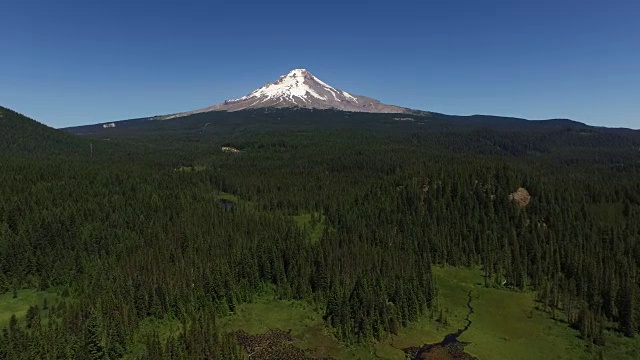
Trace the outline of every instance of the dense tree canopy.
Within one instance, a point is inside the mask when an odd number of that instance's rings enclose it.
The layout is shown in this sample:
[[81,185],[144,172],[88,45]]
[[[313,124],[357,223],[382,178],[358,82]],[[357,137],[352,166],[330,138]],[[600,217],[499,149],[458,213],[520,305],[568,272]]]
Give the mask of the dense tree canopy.
[[[14,317],[0,336],[0,359],[67,358],[92,359],[120,358],[132,345],[133,337],[144,318],[173,318],[181,321],[181,333],[164,340],[156,334],[145,341],[145,358],[203,358],[224,359],[243,358],[234,338],[218,330],[216,320],[259,294],[274,291],[282,299],[302,299],[318,305],[336,337],[346,343],[378,339],[437,309],[437,287],[431,275],[431,264],[483,267],[486,286],[536,290],[541,303],[549,312],[563,312],[586,340],[600,342],[606,321],[629,337],[640,330],[640,280],[637,261],[640,257],[640,173],[638,134],[562,125],[532,129],[477,127],[423,129],[428,123],[406,125],[368,118],[346,123],[278,123],[279,114],[267,114],[262,128],[255,114],[244,114],[250,121],[223,122],[204,127],[205,118],[195,117],[150,126],[136,125],[109,133],[94,133],[89,140],[61,134],[71,144],[96,143],[96,155],[59,152],[58,142],[46,142],[38,151],[0,152],[0,294],[24,288],[65,289],[65,304],[51,311],[47,322],[40,321],[41,308],[31,308],[24,323]],[[319,240],[313,242],[291,217],[305,212],[325,225]],[[531,203],[523,208],[508,198],[520,186],[531,194]],[[239,199],[231,210],[219,205],[221,192],[233,194]],[[243,150],[238,154],[222,153],[221,145],[231,145]],[[21,149],[9,135],[2,149]],[[297,117],[319,117],[317,113],[297,113]],[[363,130],[362,120],[374,125]]]

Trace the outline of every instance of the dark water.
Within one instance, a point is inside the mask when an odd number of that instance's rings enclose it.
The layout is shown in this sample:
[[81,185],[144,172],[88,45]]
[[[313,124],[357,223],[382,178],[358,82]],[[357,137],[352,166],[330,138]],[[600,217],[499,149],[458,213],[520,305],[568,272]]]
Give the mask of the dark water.
[[440,344],[444,346],[453,343],[458,342],[458,337],[468,330],[472,323],[470,319],[470,315],[474,313],[471,303],[472,299],[471,295],[471,291],[469,291],[468,296],[467,306],[469,310],[465,319],[467,323],[464,328],[460,329],[455,333],[450,334],[446,335],[442,342]]
[[232,201],[224,199],[219,199],[219,204],[226,210],[231,210],[233,209],[235,205]]
[[412,358],[416,360],[423,359],[429,354],[437,351],[441,353],[445,352],[449,355],[445,358],[454,359],[473,359],[470,355],[464,353],[463,349],[469,343],[459,342],[458,339],[461,335],[469,329],[472,323],[470,316],[474,311],[471,305],[472,297],[469,290],[467,303],[468,311],[466,318],[466,324],[463,329],[458,329],[457,332],[446,335],[442,341],[438,343],[425,345],[419,349]]

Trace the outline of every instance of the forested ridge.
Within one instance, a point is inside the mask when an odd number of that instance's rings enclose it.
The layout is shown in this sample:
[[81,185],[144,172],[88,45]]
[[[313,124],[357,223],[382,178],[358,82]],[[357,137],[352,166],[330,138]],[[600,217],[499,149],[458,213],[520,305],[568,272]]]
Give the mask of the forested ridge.
[[85,143],[82,139],[68,134],[62,131],[53,129],[36,121],[14,111],[0,106],[0,154],[28,154],[32,156],[68,155],[73,153],[86,152],[89,156],[89,143]]
[[[346,344],[379,340],[424,316],[433,316],[439,310],[438,289],[431,272],[432,265],[481,266],[485,273],[485,286],[510,288],[516,291],[535,290],[542,308],[577,328],[585,342],[603,343],[605,330],[631,336],[640,330],[640,281],[637,261],[640,257],[640,137],[637,133],[592,128],[563,122],[534,129],[450,125],[438,117],[406,125],[369,115],[319,124],[323,112],[255,113],[239,115],[211,125],[203,115],[163,122],[117,127],[111,132],[94,132],[81,139],[63,133],[70,143],[95,144],[94,154],[60,150],[57,140],[22,152],[24,140],[7,131],[0,158],[0,293],[15,293],[21,289],[55,289],[62,294],[59,305],[46,310],[33,306],[24,319],[12,318],[0,335],[0,359],[118,359],[129,354],[142,321],[151,317],[177,319],[181,324],[179,333],[166,336],[155,334],[144,340],[143,359],[245,359],[235,337],[218,329],[217,320],[264,293],[273,293],[277,298],[302,300],[316,305],[335,337]],[[308,213],[325,227],[318,241],[312,241],[294,221],[292,216]],[[520,187],[532,194],[529,206],[520,206],[508,197]],[[218,203],[221,193],[233,194],[238,200],[230,211]],[[221,152],[223,144],[240,148],[238,155]],[[31,131],[18,125],[16,130],[29,139]],[[297,116],[308,122],[288,122]]]

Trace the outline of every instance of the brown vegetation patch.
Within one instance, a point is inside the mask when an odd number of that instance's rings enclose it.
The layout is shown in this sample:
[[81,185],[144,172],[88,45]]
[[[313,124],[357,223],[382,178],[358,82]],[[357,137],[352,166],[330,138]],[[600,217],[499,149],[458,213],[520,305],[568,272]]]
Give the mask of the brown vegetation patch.
[[423,360],[477,360],[477,358],[464,352],[464,343],[456,342],[444,346],[438,343],[438,344],[427,345],[421,348],[415,347],[405,348],[404,351],[408,359]]
[[[290,333],[280,330],[271,330],[264,334],[251,335],[241,329],[235,333],[238,343],[247,353],[250,359],[271,359],[296,360],[319,359],[308,354],[302,349],[292,344],[293,338]],[[331,360],[328,357],[323,359]]]
[[520,207],[525,207],[530,203],[531,199],[531,197],[528,191],[524,188],[520,187],[513,193],[509,194],[509,199],[516,202]]

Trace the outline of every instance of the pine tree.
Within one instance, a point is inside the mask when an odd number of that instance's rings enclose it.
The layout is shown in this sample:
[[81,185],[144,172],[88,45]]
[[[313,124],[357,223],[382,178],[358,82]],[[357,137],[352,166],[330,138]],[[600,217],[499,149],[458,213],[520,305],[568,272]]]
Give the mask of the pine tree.
[[84,338],[83,354],[85,359],[90,360],[100,360],[105,359],[105,356],[101,342],[101,337],[100,328],[97,317],[94,311],[90,311],[89,316],[86,322],[86,326]]

